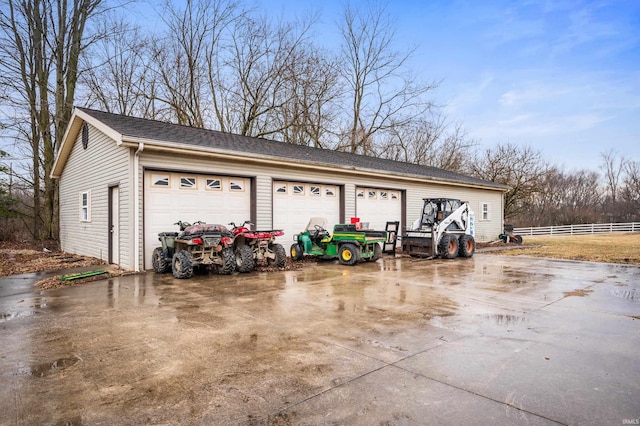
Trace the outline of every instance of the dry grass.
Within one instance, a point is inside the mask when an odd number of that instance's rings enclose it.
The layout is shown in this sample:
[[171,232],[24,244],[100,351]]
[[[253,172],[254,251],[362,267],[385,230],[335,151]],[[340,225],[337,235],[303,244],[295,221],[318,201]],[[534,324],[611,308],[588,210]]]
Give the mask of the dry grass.
[[607,234],[568,236],[523,237],[524,241],[520,249],[500,251],[500,254],[509,255],[523,255],[564,259],[624,264],[640,265],[640,232],[621,234]]

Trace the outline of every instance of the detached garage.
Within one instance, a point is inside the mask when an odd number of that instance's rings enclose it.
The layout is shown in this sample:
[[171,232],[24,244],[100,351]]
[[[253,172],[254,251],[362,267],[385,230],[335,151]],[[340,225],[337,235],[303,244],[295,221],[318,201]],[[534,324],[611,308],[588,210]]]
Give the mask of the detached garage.
[[60,247],[66,252],[96,257],[128,269],[151,269],[151,253],[158,244],[157,233],[177,230],[176,221],[239,224],[248,219],[260,229],[284,229],[285,235],[278,240],[286,247],[290,246],[294,234],[301,231],[312,216],[325,216],[329,227],[356,218],[375,229],[383,229],[388,221],[399,221],[401,229],[419,217],[424,197],[448,197],[467,200],[476,214],[475,238],[480,242],[495,239],[502,231],[503,194],[506,186],[430,167],[260,139],[114,114],[76,107],[59,150],[51,176],[60,180]]

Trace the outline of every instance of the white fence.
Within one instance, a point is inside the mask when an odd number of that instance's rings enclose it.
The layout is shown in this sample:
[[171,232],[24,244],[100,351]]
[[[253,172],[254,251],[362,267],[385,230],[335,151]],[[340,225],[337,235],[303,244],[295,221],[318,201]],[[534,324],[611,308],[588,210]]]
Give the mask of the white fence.
[[585,224],[539,227],[532,227],[514,228],[512,233],[523,236],[527,235],[531,236],[554,235],[578,235],[602,233],[613,233],[640,232],[640,222],[632,222],[630,223],[614,223],[592,224]]

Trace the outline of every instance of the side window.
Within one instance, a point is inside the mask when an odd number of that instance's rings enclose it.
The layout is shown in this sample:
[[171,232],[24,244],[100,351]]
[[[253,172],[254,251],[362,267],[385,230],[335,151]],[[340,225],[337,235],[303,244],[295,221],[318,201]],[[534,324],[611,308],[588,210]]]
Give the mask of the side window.
[[486,203],[482,203],[482,210],[481,208],[482,214],[482,220],[489,220],[489,204],[485,202]]
[[328,197],[333,197],[336,195],[336,191],[334,187],[325,187],[325,196]]
[[368,193],[368,198],[371,199],[375,199],[376,197],[376,191],[372,190],[369,190]]
[[320,187],[318,186],[310,186],[310,195],[315,196],[320,196],[321,194]]
[[304,185],[294,185],[293,188],[293,194],[296,195],[304,195]]
[[91,195],[90,191],[80,192],[80,222],[90,222],[91,218]]
[[386,200],[387,198],[388,200],[388,195],[387,191],[380,191],[380,199]]
[[364,190],[358,190],[356,194],[356,197],[359,198],[364,198]]

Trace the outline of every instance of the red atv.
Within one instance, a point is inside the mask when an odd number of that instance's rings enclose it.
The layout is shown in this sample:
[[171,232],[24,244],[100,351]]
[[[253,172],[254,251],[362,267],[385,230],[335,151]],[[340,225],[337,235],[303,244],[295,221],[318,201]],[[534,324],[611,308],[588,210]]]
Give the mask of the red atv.
[[242,273],[252,271],[257,263],[265,260],[268,266],[275,266],[279,268],[284,268],[286,261],[286,253],[284,248],[281,244],[275,243],[275,237],[284,235],[283,230],[254,231],[247,227],[254,225],[250,222],[246,221],[242,224],[237,226],[232,222],[228,224],[233,227],[231,230],[234,236],[234,247],[237,270]]

